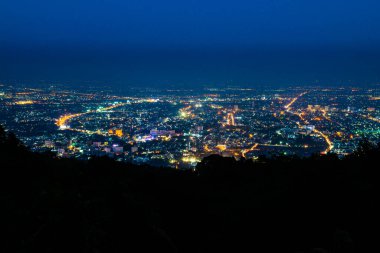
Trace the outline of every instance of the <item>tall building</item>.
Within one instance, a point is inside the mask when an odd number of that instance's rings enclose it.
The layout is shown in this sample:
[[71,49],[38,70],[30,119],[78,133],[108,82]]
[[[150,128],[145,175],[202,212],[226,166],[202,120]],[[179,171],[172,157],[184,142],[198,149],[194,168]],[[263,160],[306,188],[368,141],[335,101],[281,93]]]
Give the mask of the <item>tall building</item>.
[[227,125],[231,126],[235,126],[235,121],[234,114],[232,113],[228,113],[227,116]]

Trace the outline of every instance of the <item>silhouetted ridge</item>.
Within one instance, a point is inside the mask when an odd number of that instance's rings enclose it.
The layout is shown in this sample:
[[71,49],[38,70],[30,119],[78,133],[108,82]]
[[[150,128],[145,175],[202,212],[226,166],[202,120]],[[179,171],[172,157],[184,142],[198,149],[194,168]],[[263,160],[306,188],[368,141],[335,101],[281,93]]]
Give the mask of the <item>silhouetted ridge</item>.
[[0,137],[1,187],[0,198],[2,205],[0,219],[6,233],[1,252],[209,252],[229,251],[237,252],[377,252],[377,227],[374,222],[378,215],[376,190],[379,178],[376,164],[380,162],[380,147],[364,140],[355,153],[342,160],[335,155],[315,156],[306,159],[282,156],[271,159],[261,158],[256,163],[251,160],[226,158],[215,155],[204,158],[195,171],[179,171],[167,168],[157,168],[120,163],[107,158],[94,158],[87,162],[70,159],[59,159],[48,153],[40,154],[29,152],[15,136],[0,127]]

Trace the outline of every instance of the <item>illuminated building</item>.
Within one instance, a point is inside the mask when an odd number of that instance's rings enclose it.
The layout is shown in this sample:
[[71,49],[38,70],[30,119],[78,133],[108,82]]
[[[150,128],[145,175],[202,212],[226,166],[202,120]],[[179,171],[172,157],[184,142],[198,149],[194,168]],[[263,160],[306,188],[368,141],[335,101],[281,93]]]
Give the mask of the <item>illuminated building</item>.
[[228,113],[227,116],[227,125],[231,126],[235,126],[235,121],[234,114],[232,113]]
[[121,129],[110,129],[109,131],[108,129],[108,134],[110,135],[114,135],[120,138],[123,137],[123,130]]

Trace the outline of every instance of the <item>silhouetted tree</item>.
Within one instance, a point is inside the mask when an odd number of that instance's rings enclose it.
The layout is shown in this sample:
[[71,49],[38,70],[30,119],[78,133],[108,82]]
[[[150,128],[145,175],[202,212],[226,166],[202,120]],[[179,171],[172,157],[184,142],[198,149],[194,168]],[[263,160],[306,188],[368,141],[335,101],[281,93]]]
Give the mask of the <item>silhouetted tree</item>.
[[237,162],[233,157],[222,157],[218,155],[211,155],[207,157],[206,157],[199,163],[197,165],[196,169],[198,170],[199,174],[206,176],[226,176],[233,172],[236,168]]
[[0,127],[0,198],[2,205],[0,216],[0,223],[5,231],[4,243],[0,244],[0,252],[129,252],[157,251],[172,252],[216,252],[223,251],[240,252],[244,251],[261,252],[367,252],[377,251],[377,227],[374,222],[379,214],[377,190],[378,178],[372,163],[380,161],[379,146],[364,143],[351,157],[340,159],[332,154],[307,158],[281,157],[276,159],[266,158],[254,163],[251,159],[235,159],[214,155],[204,158],[197,166],[198,173],[120,163],[108,158],[95,157],[89,161],[70,159],[59,159],[50,155],[33,153],[25,149],[20,141]]
[[351,157],[355,157],[357,159],[367,159],[374,158],[378,155],[380,154],[378,145],[375,145],[372,141],[371,143],[368,139],[365,139],[361,140],[356,150],[351,156]]

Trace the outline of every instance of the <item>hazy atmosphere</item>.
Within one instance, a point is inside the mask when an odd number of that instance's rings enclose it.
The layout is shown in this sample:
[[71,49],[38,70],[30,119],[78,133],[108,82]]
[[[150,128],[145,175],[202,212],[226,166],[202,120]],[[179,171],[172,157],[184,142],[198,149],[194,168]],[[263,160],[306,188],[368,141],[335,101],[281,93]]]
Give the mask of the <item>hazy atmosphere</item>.
[[70,1],[54,1],[2,0],[0,6],[0,80],[4,82],[63,82],[74,85],[79,83],[106,84],[121,86],[134,86],[139,85],[161,87],[174,86],[241,85],[255,86],[260,85],[353,85],[375,84],[380,81],[380,64],[378,60],[380,53],[380,27],[379,2],[375,0],[355,1],[351,0],[319,1],[283,0],[227,1],[173,1],[169,0],[157,1],[138,0],[124,1],[119,0],[105,1],[96,0]]

